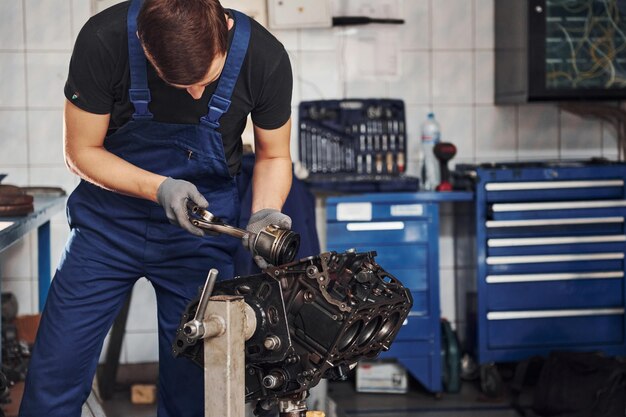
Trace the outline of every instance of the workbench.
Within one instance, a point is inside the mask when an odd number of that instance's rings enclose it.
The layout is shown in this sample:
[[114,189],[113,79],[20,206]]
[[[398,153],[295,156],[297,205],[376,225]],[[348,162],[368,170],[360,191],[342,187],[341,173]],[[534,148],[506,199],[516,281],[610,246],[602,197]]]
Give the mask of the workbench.
[[65,207],[66,196],[61,197],[35,197],[34,202],[34,211],[28,215],[19,217],[0,217],[0,252],[4,251],[29,233],[33,230],[37,229],[38,241],[38,256],[39,310],[42,311],[47,295],[51,280],[50,226],[50,221],[51,217]]
[[[10,247],[32,231],[37,229],[38,244],[38,274],[39,300],[38,307],[41,312],[45,304],[52,277],[51,270],[51,264],[50,219],[65,207],[67,196],[60,197],[34,197],[34,211],[27,216],[13,217],[0,217],[0,252]],[[82,417],[105,417],[104,412],[96,396],[93,391],[82,408]],[[19,382],[20,391],[18,395],[20,402],[23,388],[23,382]],[[15,408],[19,408],[19,401]]]

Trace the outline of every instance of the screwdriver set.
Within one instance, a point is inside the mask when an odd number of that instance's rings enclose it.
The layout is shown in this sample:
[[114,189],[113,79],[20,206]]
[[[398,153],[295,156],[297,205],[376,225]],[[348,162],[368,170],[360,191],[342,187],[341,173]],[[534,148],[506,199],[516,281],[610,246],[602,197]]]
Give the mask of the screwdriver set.
[[406,153],[407,145],[404,104],[403,100],[383,99],[347,99],[345,100],[325,100],[301,102],[299,108],[299,143],[300,161],[307,169],[311,177],[318,181],[338,182],[343,179],[349,182],[380,182],[399,181],[403,183],[400,188],[416,189],[418,179],[402,176],[406,169]]

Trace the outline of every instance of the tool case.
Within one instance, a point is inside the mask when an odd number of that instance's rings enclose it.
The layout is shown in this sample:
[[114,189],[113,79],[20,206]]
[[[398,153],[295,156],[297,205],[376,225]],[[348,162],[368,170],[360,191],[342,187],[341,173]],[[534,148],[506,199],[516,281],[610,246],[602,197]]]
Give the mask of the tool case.
[[299,159],[308,172],[307,182],[318,188],[352,192],[383,191],[416,191],[419,186],[418,179],[406,176],[407,150],[407,143],[404,102],[400,100],[386,99],[347,99],[345,100],[322,100],[301,102],[299,108]]

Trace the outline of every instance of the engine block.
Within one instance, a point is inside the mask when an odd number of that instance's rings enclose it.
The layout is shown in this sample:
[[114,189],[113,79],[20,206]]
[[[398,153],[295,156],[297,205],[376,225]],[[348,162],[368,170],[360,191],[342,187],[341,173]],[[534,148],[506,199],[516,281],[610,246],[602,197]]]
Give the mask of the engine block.
[[[306,391],[318,384],[321,378],[342,379],[360,358],[375,358],[381,351],[388,350],[409,313],[413,303],[410,291],[375,262],[376,252],[358,253],[350,249],[344,253],[328,252],[276,267],[270,267],[260,274],[218,282],[212,294],[241,295],[254,312],[257,320],[257,330],[246,343],[246,401],[273,401]],[[188,357],[201,366],[203,361],[203,343],[187,339],[181,326],[193,317],[198,303],[197,299],[190,303],[183,317],[173,348],[175,355]]]

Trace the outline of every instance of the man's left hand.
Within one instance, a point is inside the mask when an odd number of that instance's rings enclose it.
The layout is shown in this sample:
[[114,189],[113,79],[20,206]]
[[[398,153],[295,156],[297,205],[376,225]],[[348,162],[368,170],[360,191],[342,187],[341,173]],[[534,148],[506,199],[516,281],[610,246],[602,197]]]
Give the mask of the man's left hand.
[[246,229],[250,234],[247,234],[242,238],[242,243],[244,247],[252,253],[255,263],[262,269],[266,269],[270,264],[263,258],[255,254],[253,245],[255,241],[249,239],[251,233],[252,234],[257,234],[270,225],[275,225],[281,228],[291,230],[292,221],[290,217],[282,213],[278,210],[269,208],[257,211],[251,216]]

